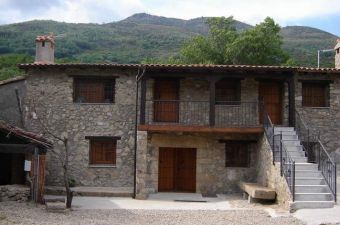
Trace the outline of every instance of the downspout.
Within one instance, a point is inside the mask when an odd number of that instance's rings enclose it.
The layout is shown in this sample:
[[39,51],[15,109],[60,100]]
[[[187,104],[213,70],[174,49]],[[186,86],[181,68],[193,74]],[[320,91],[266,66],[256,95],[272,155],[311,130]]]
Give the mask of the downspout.
[[143,69],[142,73],[140,73],[141,66],[138,69],[138,72],[136,76],[136,89],[135,108],[135,124],[134,143],[134,183],[133,194],[133,198],[136,198],[136,186],[137,160],[137,139],[138,121],[138,102],[139,94],[138,96],[139,88],[139,83],[140,79],[144,76],[145,70],[145,66]]

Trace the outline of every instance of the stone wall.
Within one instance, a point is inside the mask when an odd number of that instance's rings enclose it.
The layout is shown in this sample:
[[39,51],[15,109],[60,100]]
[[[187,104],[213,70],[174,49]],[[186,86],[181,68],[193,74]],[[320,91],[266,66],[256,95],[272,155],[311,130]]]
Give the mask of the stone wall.
[[23,125],[21,121],[21,117],[18,105],[18,103],[15,90],[17,89],[19,94],[20,99],[21,98],[25,95],[26,89],[25,84],[25,80],[21,79],[13,82],[8,82],[4,83],[4,81],[0,82],[0,120],[3,120],[8,123],[17,126],[22,127]]
[[[338,75],[316,75],[308,74],[306,75],[299,75],[296,79],[296,108],[301,115],[303,119],[312,130],[315,135],[320,134],[321,139],[323,143],[336,161],[340,162],[340,143],[339,139],[340,131],[340,79]],[[329,84],[329,91],[330,103],[329,107],[302,107],[302,84],[299,80],[331,80],[334,82]]]
[[208,195],[219,193],[230,193],[239,192],[238,184],[240,180],[247,181],[255,181],[256,177],[256,173],[257,151],[255,143],[249,144],[250,152],[250,166],[247,168],[225,167],[225,144],[219,142],[220,139],[227,140],[252,140],[256,141],[257,136],[224,135],[226,136],[217,135],[199,134],[149,134],[148,140],[147,157],[147,167],[145,184],[149,192],[158,192],[158,172],[159,148],[162,147],[187,148],[197,148],[196,177],[196,192]]
[[28,200],[30,196],[30,187],[22,185],[3,185],[5,186],[0,186],[0,202],[3,201],[16,201],[23,202],[28,201]]
[[[30,69],[27,79],[27,94],[25,100],[25,116],[27,123],[27,129],[40,133],[43,131],[42,127],[44,126],[55,135],[68,138],[71,152],[70,161],[70,175],[76,181],[76,185],[93,186],[128,187],[133,187],[134,163],[134,130],[135,108],[135,79],[130,71],[99,70],[93,69],[75,70],[55,70],[49,69],[36,71]],[[116,76],[115,95],[115,104],[87,104],[73,103],[73,79],[72,75],[82,76],[87,75],[92,75],[109,77]],[[117,141],[117,157],[115,166],[93,166],[89,164],[89,140],[85,139],[85,136],[118,136],[122,138]],[[62,185],[62,173],[60,161],[57,156],[50,151],[47,155],[46,172],[46,185]],[[64,152],[63,144],[47,133],[45,134],[54,144],[54,150],[57,152]]]
[[[335,56],[335,68],[340,69],[340,52],[338,52]],[[338,51],[340,51],[339,48]]]
[[286,181],[284,177],[280,173],[280,164],[278,163],[273,164],[273,155],[269,144],[266,137],[263,135],[258,142],[257,148],[259,153],[258,152],[257,165],[257,182],[262,185],[275,189],[277,195],[276,199],[277,203],[283,206],[284,208],[289,209],[292,201],[291,195]]

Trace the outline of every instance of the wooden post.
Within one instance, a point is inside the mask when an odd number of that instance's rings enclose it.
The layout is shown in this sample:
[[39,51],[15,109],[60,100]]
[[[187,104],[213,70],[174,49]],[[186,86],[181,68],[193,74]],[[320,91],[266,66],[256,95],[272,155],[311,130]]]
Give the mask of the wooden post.
[[294,127],[295,127],[295,74],[293,74],[293,76],[288,79],[288,83],[289,101],[289,126]]
[[141,83],[141,89],[140,106],[140,124],[143,125],[145,124],[145,119],[146,113],[145,115],[146,107],[146,79],[144,78],[142,78]]
[[212,78],[207,79],[209,80],[210,91],[209,94],[210,99],[209,102],[210,106],[209,111],[209,124],[211,127],[215,126],[215,95],[216,89],[215,85],[216,83],[216,79]]

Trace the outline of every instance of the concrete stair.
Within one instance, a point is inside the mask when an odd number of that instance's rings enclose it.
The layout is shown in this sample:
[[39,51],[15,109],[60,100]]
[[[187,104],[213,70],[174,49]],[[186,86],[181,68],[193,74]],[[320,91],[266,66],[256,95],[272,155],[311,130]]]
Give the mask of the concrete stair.
[[[296,132],[293,127],[274,127],[274,134],[282,134],[282,142],[291,158],[295,161],[295,201],[292,203],[291,208],[293,211],[298,209],[309,208],[332,208],[335,204],[333,196],[322,174],[318,169],[318,164],[308,163],[307,158],[304,151],[298,136]],[[275,155],[275,161],[280,163],[280,152],[278,151],[274,153]]]

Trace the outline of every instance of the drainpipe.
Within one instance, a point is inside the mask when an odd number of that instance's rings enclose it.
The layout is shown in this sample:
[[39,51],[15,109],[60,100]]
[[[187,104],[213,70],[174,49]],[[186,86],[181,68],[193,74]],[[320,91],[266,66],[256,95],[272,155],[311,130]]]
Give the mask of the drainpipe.
[[136,198],[136,182],[137,158],[137,138],[138,120],[138,102],[139,94],[138,96],[139,88],[139,83],[140,79],[144,76],[145,70],[145,66],[143,69],[142,73],[140,73],[141,67],[139,67],[138,70],[138,72],[136,76],[136,88],[135,107],[135,124],[134,143],[134,183],[133,194],[133,198]]

